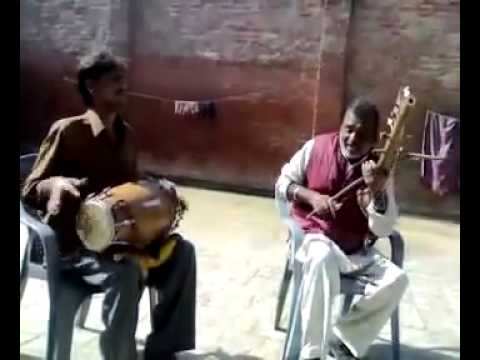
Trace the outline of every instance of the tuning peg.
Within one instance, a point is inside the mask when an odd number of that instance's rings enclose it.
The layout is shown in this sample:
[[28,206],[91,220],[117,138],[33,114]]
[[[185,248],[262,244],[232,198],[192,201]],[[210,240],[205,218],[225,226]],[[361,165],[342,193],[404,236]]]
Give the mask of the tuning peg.
[[380,134],[380,138],[381,140],[385,140],[391,138],[390,134],[389,134],[386,132],[382,131]]

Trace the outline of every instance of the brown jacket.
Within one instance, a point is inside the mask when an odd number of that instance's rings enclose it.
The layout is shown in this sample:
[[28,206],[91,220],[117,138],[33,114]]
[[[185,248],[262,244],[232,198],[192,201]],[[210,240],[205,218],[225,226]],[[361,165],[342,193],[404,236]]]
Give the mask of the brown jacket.
[[[97,193],[108,187],[119,185],[125,182],[137,180],[137,153],[132,130],[120,117],[116,118],[113,128],[114,140],[110,135],[97,114],[92,110],[88,110],[85,114],[78,116],[59,120],[53,124],[47,136],[42,142],[36,162],[31,173],[26,180],[23,188],[22,195],[26,203],[45,213],[47,200],[38,192],[37,186],[41,181],[54,176],[61,176],[77,178],[87,178],[88,183],[81,191],[82,200],[90,193]],[[76,234],[75,227],[75,219],[79,205],[79,201],[64,201],[59,215],[51,219],[51,226],[55,228],[60,238],[60,248],[62,253],[69,254],[82,247]]]

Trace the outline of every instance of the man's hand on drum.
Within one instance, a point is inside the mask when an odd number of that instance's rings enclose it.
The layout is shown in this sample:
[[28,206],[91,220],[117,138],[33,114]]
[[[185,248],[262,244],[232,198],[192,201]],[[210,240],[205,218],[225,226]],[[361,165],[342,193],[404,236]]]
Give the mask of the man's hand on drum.
[[80,188],[86,185],[87,179],[81,179],[62,177],[53,177],[44,181],[43,187],[46,188],[49,194],[47,205],[47,216],[57,215],[60,212],[62,205],[66,198],[80,199]]

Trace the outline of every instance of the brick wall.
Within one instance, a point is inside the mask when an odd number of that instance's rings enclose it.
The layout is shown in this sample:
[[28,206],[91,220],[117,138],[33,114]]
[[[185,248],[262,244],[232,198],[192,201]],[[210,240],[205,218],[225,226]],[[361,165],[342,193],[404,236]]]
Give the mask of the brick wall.
[[400,2],[392,0],[385,0],[381,2],[371,0],[355,1],[351,32],[348,41],[349,47],[348,51],[347,86],[349,98],[354,94],[366,92],[372,94],[379,104],[385,117],[390,109],[392,101],[398,88],[403,84],[411,84],[418,98],[416,118],[412,122],[414,131],[422,128],[415,123],[423,122],[423,115],[427,108],[454,115],[459,115],[460,29],[459,1],[443,0],[404,0]]
[[22,47],[39,47],[51,50],[57,50],[63,53],[76,55],[85,53],[92,49],[107,46],[114,49],[118,53],[126,54],[128,43],[128,2],[124,0],[25,0],[20,3],[20,38]]
[[[459,115],[459,1],[436,0],[361,0],[149,0],[137,1],[115,0],[26,0],[21,2],[21,49],[23,102],[22,113],[23,137],[37,138],[53,119],[81,108],[70,85],[60,79],[72,74],[77,55],[104,44],[131,61],[130,83],[132,91],[166,99],[224,99],[230,96],[243,95],[231,101],[218,101],[219,116],[211,123],[173,116],[172,103],[132,96],[129,111],[142,140],[142,157],[145,163],[163,173],[261,188],[270,188],[281,165],[301,143],[315,133],[336,129],[344,102],[357,94],[370,93],[378,103],[385,118],[400,85],[410,84],[417,95],[418,105],[409,129],[414,136],[410,146],[418,150],[425,109]],[[459,210],[456,198],[439,201],[422,189],[418,182],[418,164],[408,164],[399,177],[399,196],[403,204],[429,207],[433,204],[443,212]],[[318,80],[316,72],[321,52],[321,72]]]
[[[165,56],[199,57],[226,62],[243,62],[273,65],[293,64],[301,68],[311,68],[316,67],[320,41],[322,13],[323,6],[320,1],[256,0],[237,1],[229,0],[206,1],[202,0],[165,0],[161,2],[153,0],[146,0],[136,4],[138,35],[136,40],[138,51],[147,54],[161,54]],[[328,28],[339,27],[341,21],[348,20],[348,14],[340,14],[340,10],[349,8],[349,2],[329,0],[330,16],[325,18]],[[326,48],[334,52],[338,48],[333,33],[329,30]]]
[[[459,88],[460,64],[460,2],[449,0],[385,0],[381,1],[363,0],[355,1],[348,44],[347,69],[347,98],[364,93],[371,94],[380,106],[382,117],[386,118],[392,106],[397,91],[401,85],[410,85],[417,96],[416,109],[409,121],[408,132],[414,136],[408,145],[411,150],[420,150],[426,108],[459,117],[460,106]],[[409,163],[403,165],[398,174],[398,195],[404,206],[424,212],[459,213],[459,202],[456,196],[440,199],[423,189],[419,182],[419,163]]]
[[20,2],[20,62],[21,72],[20,76],[21,98],[20,116],[21,128],[21,137],[24,141],[23,146],[27,149],[36,146],[40,137],[44,135],[53,120],[82,110],[82,106],[71,84],[65,81],[66,77],[72,76],[79,56],[93,49],[107,46],[122,56],[127,56],[129,39],[127,2],[123,0],[26,0]]
[[[322,132],[335,129],[343,103],[346,38],[349,21],[349,2],[331,0],[326,8],[322,3],[286,1],[190,1],[168,0],[161,2],[150,0],[135,5],[133,48],[131,56],[131,87],[136,93],[149,94],[171,99],[180,98],[188,100],[215,100],[218,107],[218,118],[212,122],[188,120],[173,116],[173,107],[166,102],[132,98],[132,117],[137,123],[138,133],[144,145],[143,162],[156,167],[160,172],[259,188],[271,188],[282,164],[314,132]],[[320,48],[322,48],[322,72],[317,84],[316,75]],[[168,140],[160,141],[165,133],[169,134]],[[313,113],[314,103],[320,111]]]

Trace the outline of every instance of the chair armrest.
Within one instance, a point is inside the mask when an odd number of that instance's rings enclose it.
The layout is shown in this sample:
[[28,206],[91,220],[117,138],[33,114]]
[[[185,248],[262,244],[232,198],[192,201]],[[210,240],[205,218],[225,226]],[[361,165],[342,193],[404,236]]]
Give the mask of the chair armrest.
[[290,205],[288,201],[279,194],[277,190],[275,190],[275,204],[279,213],[281,218],[286,220],[289,216],[289,211]]
[[297,223],[291,218],[287,219],[284,219],[283,222],[287,227],[289,231],[289,241],[292,240],[296,242],[297,244],[301,244],[305,235],[303,231]]
[[305,235],[303,231],[297,223],[291,218],[285,218],[281,220],[287,226],[289,233],[288,241],[290,250],[288,255],[289,259],[289,268],[293,270],[294,257],[302,243]]
[[401,268],[403,267],[405,244],[404,240],[400,233],[397,231],[395,229],[389,237],[389,239],[391,247],[391,261],[396,265]]
[[26,210],[22,202],[20,202],[20,221],[30,228],[41,239],[46,251],[52,250],[58,254],[58,248],[55,233],[51,227],[43,223],[37,218],[35,217]]
[[[24,224],[39,237],[44,248],[47,266],[47,274],[48,278],[53,280],[54,277],[58,276],[59,264],[60,259],[56,235],[51,227],[43,223],[37,218],[28,212],[25,208],[24,204],[20,200],[20,221]],[[49,286],[51,286],[57,281],[49,281]]]

